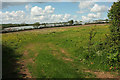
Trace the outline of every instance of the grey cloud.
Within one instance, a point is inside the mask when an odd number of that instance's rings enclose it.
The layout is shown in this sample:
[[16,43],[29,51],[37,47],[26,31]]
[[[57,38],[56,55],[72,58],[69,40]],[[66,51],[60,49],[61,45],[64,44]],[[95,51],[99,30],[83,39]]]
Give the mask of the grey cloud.
[[[2,9],[5,8],[6,8],[10,6],[15,6],[26,5],[32,2],[2,2]],[[42,2],[34,2],[37,3],[44,3]]]
[[74,2],[87,1],[100,2],[116,2],[118,0],[18,0],[20,1],[16,0],[5,0],[2,2]]
[[16,6],[28,4],[28,2],[2,2],[2,8],[6,8],[10,6]]

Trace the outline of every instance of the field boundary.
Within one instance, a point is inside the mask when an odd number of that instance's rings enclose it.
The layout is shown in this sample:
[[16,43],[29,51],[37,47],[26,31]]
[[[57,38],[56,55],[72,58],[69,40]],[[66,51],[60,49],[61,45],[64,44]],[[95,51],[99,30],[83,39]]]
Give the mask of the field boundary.
[[61,28],[65,28],[78,27],[85,26],[98,25],[109,25],[107,24],[88,24],[84,25],[78,25],[68,26],[56,27],[47,27],[34,29],[30,29],[18,31],[3,32],[1,30],[0,35],[2,33],[3,34],[10,33],[23,32],[28,31],[39,30],[48,29]]

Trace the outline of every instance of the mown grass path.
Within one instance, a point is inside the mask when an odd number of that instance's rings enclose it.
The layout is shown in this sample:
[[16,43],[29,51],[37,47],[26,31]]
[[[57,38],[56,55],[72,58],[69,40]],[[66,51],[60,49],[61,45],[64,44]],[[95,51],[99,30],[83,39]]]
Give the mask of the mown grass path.
[[[56,59],[57,57],[57,59],[62,61],[63,59],[63,62],[67,64],[67,63],[71,63],[71,67],[72,66],[75,68],[76,72],[80,73],[78,72],[80,72],[86,76],[82,77],[82,78],[86,77],[84,78],[96,78],[94,77],[99,78],[118,78],[116,77],[112,74],[110,72],[98,71],[93,71],[89,69],[88,70],[85,66],[80,63],[74,60],[78,60],[79,62],[79,59],[77,58],[71,58],[70,54],[64,50],[65,49],[59,48],[58,50],[53,47],[54,46],[49,44],[49,46],[51,49],[52,53],[49,54],[52,54]],[[32,49],[34,53],[34,58],[30,58],[28,52],[27,53],[25,49],[25,53],[24,51],[26,57],[29,57],[29,58],[24,61],[26,61],[25,64],[31,64],[28,66],[32,65],[33,66],[37,65],[34,63],[37,62],[35,58],[39,55],[39,53],[35,51],[34,50],[35,49],[31,48]],[[32,76],[30,76],[30,73],[32,74],[32,72],[33,71],[29,72],[28,71],[27,69],[25,72],[26,73],[26,77],[24,78],[28,77],[26,78],[31,78]],[[78,63],[82,65],[77,66],[76,63]],[[44,73],[43,74],[45,74],[44,70],[40,70]],[[34,68],[30,70],[35,70],[33,69],[36,67],[31,67]],[[34,74],[33,74],[33,78],[35,78]],[[34,46],[32,45],[32,47],[36,47]],[[30,47],[30,46],[31,45],[27,46]],[[52,67],[54,67],[53,65]],[[43,73],[39,73],[41,74]],[[79,77],[81,77],[80,75]],[[64,68],[64,65],[63,66]]]
[[[3,61],[4,63],[3,65],[4,77],[11,77],[7,75],[13,74],[12,78],[15,74],[18,75],[18,74],[21,76],[17,76],[15,77],[30,78],[77,78],[96,78],[94,77],[101,78],[112,78],[117,76],[117,72],[114,72],[114,74],[111,74],[110,70],[109,72],[109,67],[107,64],[101,63],[99,62],[104,61],[104,57],[103,59],[99,58],[99,56],[93,60],[87,60],[83,58],[84,52],[84,47],[86,47],[88,43],[88,34],[91,27],[94,27],[94,25],[85,25],[87,26],[75,27],[67,27],[43,29],[39,30],[35,30],[20,32],[10,33],[2,34],[3,44]],[[96,26],[97,30],[97,33],[95,39],[94,37],[94,42],[98,42],[105,39],[105,34],[109,33],[108,25],[98,25]],[[10,73],[4,72],[10,68],[11,68],[11,71],[8,72]],[[19,66],[16,66],[12,64],[17,64]],[[100,76],[97,74],[103,75],[105,76]],[[14,60],[14,62],[12,63],[11,62]],[[7,66],[5,65],[9,65],[9,67]],[[4,46],[8,46],[6,47],[4,47]],[[12,53],[11,51],[12,49]]]

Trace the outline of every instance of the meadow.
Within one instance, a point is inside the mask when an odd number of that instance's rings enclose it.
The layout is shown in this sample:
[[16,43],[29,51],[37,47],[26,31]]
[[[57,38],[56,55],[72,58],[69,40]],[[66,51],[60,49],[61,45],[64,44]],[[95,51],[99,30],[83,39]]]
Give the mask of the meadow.
[[115,77],[117,76],[117,72],[113,71],[111,71],[111,67],[107,63],[106,54],[104,54],[99,51],[96,52],[95,56],[91,56],[91,58],[85,58],[86,54],[85,53],[87,46],[88,48],[89,40],[89,33],[92,28],[95,28],[96,34],[94,38],[92,40],[95,44],[93,45],[95,45],[106,39],[105,34],[109,33],[109,27],[108,23],[107,25],[103,24],[105,25],[89,25],[74,27],[49,28],[26,31],[2,34],[2,38],[3,60],[3,78],[10,77],[17,77],[21,78],[26,77],[31,78],[104,78]]

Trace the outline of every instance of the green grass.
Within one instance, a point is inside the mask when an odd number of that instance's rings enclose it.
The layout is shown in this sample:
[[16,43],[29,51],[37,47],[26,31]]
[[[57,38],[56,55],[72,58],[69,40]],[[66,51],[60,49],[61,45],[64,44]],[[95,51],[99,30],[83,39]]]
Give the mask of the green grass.
[[[18,61],[22,59],[28,60],[27,65],[27,67],[31,73],[33,77],[42,78],[83,78],[87,77],[91,78],[96,76],[95,75],[91,73],[82,71],[85,69],[90,70],[94,70],[107,71],[110,69],[109,68],[108,64],[103,63],[106,59],[104,55],[102,57],[98,56],[97,56],[93,59],[88,60],[83,58],[85,54],[84,52],[85,50],[84,49],[88,46],[89,32],[92,27],[95,27],[93,26],[80,26],[82,27],[63,28],[45,29],[41,30],[37,30],[21,32],[12,33],[2,34],[2,38],[3,50],[4,53],[3,58],[3,67],[4,67],[3,71],[4,71],[11,67],[11,68],[14,66],[16,71],[19,72],[19,70],[16,70],[17,67],[15,65],[12,65],[16,62],[10,63],[8,63],[7,58],[10,57]],[[97,33],[94,39],[93,40],[95,43],[105,40],[105,34],[108,34],[109,32],[108,25],[97,25],[96,27]],[[29,59],[31,59],[35,62],[30,62]],[[24,55],[26,50],[27,54],[28,55]],[[13,55],[17,55],[17,57],[15,56],[11,56],[11,54]],[[5,72],[4,75],[8,74],[9,73]],[[7,48],[5,47],[4,46],[7,46]],[[79,60],[82,59],[82,61]],[[11,50],[8,49],[10,48]],[[12,50],[13,52],[10,51]],[[21,55],[23,56],[18,56]],[[5,66],[8,65],[10,66]]]

